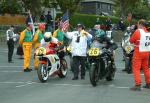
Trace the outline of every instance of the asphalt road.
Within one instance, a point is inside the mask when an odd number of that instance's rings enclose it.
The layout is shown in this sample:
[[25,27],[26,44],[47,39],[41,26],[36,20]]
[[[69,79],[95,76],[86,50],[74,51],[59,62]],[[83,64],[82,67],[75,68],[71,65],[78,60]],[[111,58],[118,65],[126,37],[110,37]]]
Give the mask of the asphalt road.
[[[88,72],[86,72],[86,76],[85,80],[79,80],[75,81],[71,80],[72,76],[71,70],[70,72],[69,70],[67,77],[63,79],[61,79],[57,77],[52,77],[45,83],[41,83],[38,79],[36,71],[33,71],[29,73],[24,73],[22,69],[23,61],[23,60],[18,59],[18,56],[14,54],[13,58],[14,62],[15,63],[7,63],[7,48],[5,45],[1,45],[0,48],[0,103],[149,103],[150,99],[150,90],[144,89],[141,90],[143,91],[137,92],[131,91],[128,89],[134,85],[133,81],[133,77],[132,74],[127,74],[121,71],[124,67],[124,63],[122,60],[122,55],[121,48],[119,48],[116,52],[116,57],[115,61],[116,61],[117,70],[114,81],[110,82],[104,81],[106,80],[99,81],[98,86],[96,87],[92,87],[89,80]],[[31,68],[33,68],[33,57],[31,63]],[[144,85],[144,80],[143,75],[142,73],[141,76],[143,79],[143,83]]]

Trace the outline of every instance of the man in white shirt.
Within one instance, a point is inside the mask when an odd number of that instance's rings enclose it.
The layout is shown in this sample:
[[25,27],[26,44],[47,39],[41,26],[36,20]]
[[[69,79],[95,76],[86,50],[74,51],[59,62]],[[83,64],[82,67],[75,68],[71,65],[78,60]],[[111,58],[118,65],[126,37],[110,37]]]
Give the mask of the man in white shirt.
[[7,41],[8,49],[8,62],[10,63],[14,63],[12,61],[12,57],[14,49],[14,44],[16,36],[14,33],[14,26],[11,26],[6,32]]
[[84,79],[85,75],[85,63],[86,59],[87,47],[87,41],[90,39],[92,39],[92,35],[87,32],[84,30],[84,26],[82,24],[78,24],[77,27],[77,31],[70,32],[66,32],[65,35],[67,38],[72,40],[71,45],[72,53],[73,61],[72,65],[73,63],[72,70],[73,68],[74,78],[73,76],[72,80],[76,80],[78,79],[79,69],[79,65],[81,65],[81,79]]

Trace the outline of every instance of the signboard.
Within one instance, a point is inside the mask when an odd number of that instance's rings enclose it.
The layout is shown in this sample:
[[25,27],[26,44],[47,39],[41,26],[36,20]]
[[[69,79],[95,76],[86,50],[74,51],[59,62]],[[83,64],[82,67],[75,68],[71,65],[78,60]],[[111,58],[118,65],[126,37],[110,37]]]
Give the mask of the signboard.
[[140,29],[140,33],[141,35],[140,40],[139,51],[142,52],[150,52],[150,32],[146,33],[146,32],[143,31],[145,30]]

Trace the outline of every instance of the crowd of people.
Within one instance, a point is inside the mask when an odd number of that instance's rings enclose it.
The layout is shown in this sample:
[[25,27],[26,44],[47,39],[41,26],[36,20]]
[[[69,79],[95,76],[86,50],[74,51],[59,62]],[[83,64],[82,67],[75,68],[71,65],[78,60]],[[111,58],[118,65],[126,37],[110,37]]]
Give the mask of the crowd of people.
[[[72,64],[73,77],[72,80],[78,80],[79,78],[79,64],[81,67],[81,79],[85,79],[85,64],[87,55],[87,49],[91,43],[93,38],[98,37],[100,38],[100,42],[102,40],[106,40],[106,33],[98,22],[100,20],[97,20],[97,22],[94,27],[91,31],[87,32],[84,25],[80,23],[76,25],[76,30],[71,32],[68,32],[68,28],[66,31],[62,31],[62,26],[58,24],[58,29],[55,30],[52,35],[48,36],[47,36],[45,32],[46,30],[51,31],[51,28],[48,26],[52,24],[50,19],[52,19],[49,15],[50,12],[48,12],[47,18],[51,18],[47,20],[48,24],[39,24],[37,30],[33,36],[32,31],[32,25],[28,24],[27,25],[26,29],[24,30],[20,33],[19,44],[22,46],[24,55],[24,61],[23,68],[24,72],[31,72],[32,70],[30,67],[30,62],[32,47],[34,48],[34,51],[43,44],[42,40],[50,40],[47,42],[57,41],[57,45],[63,45],[65,41],[65,37],[66,38],[70,39],[71,51],[73,63]],[[148,32],[145,27],[145,22],[143,19],[138,22],[137,27],[138,27],[134,33],[132,33],[130,40],[131,43],[134,44],[134,52],[132,60],[132,69],[135,82],[135,85],[130,89],[136,91],[142,90],[141,89],[141,84],[140,73],[141,67],[144,72],[145,80],[146,84],[143,88],[149,88],[150,90],[150,71],[148,65],[150,52],[140,52],[139,49],[139,44],[141,32],[142,29],[144,32]],[[11,26],[9,30],[8,29],[6,33],[7,35],[8,55],[8,62],[10,63],[12,62],[12,58],[14,47],[14,40],[16,37],[13,31],[15,27]],[[34,59],[34,69],[37,70],[38,68],[38,60],[35,56]],[[111,20],[109,19],[105,22],[107,23],[106,27],[111,29]],[[121,26],[123,31],[125,29],[124,28],[122,24],[122,21],[120,21],[120,28]],[[115,46],[115,50],[117,47],[116,43],[114,46],[114,44],[107,47],[112,48],[110,47]],[[41,15],[41,21],[45,20],[43,15]]]

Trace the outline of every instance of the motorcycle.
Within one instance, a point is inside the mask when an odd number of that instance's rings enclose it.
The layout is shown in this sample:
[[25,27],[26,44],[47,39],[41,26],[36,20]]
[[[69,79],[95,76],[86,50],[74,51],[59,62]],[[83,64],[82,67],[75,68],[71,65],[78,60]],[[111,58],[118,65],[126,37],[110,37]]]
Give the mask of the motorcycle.
[[132,59],[134,48],[134,46],[129,42],[130,36],[131,35],[126,33],[123,38],[122,41],[121,45],[123,50],[124,57],[125,63],[125,67],[124,72],[125,70],[128,74],[132,73]]
[[39,47],[36,51],[35,56],[37,56],[38,57],[40,62],[39,63],[39,67],[37,71],[38,77],[41,82],[43,82],[43,83],[47,81],[49,76],[53,76],[57,75],[61,78],[62,78],[66,77],[68,68],[67,69],[67,64],[66,60],[62,57],[57,56],[59,55],[59,52],[63,51],[58,48],[56,49],[58,50],[52,49],[51,49],[48,47]]
[[112,55],[112,51],[109,51],[111,50],[105,48],[104,46],[103,48],[103,44],[99,43],[99,41],[98,40],[94,40],[91,45],[91,48],[89,49],[87,55],[88,53],[88,57],[90,65],[89,75],[91,84],[94,86],[96,86],[98,81],[104,78],[106,78],[107,81],[112,81],[114,79],[115,73],[116,70],[112,61],[112,58],[111,58],[113,54]]

